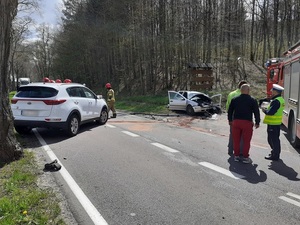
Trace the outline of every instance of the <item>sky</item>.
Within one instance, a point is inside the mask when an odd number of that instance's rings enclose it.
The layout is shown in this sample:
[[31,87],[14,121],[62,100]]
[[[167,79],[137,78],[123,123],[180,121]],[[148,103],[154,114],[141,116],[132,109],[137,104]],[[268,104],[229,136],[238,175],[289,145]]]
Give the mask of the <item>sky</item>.
[[58,24],[60,20],[61,13],[61,9],[63,5],[63,0],[40,0],[39,3],[40,9],[40,13],[36,12],[32,14],[32,16],[36,21],[36,23],[40,24],[44,23],[49,25],[53,25],[54,26]]
[[57,30],[61,21],[62,11],[61,13],[63,6],[63,0],[37,0],[39,5],[39,9],[35,10],[32,8],[28,10],[25,10],[21,8],[19,9],[18,16],[20,18],[29,16],[30,17],[35,21],[29,25],[30,35],[26,38],[25,42],[29,42],[36,41],[38,38],[37,27],[40,25],[44,24],[50,27],[50,30]]

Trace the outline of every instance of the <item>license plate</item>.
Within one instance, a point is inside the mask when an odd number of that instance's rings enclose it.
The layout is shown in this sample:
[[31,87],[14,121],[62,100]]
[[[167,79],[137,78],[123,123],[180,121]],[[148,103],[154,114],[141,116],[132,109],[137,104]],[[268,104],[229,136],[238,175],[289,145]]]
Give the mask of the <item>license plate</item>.
[[37,116],[38,115],[38,111],[32,110],[23,110],[22,113],[23,116]]

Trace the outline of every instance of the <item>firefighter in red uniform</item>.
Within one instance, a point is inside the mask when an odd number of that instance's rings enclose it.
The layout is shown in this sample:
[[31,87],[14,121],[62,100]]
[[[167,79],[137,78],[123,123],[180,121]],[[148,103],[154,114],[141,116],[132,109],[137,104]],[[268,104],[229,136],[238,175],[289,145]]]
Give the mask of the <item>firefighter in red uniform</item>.
[[108,111],[108,115],[110,111],[111,110],[113,114],[112,118],[116,118],[115,102],[115,98],[114,91],[112,88],[110,83],[107,83],[105,86],[108,91],[107,92],[107,99]]

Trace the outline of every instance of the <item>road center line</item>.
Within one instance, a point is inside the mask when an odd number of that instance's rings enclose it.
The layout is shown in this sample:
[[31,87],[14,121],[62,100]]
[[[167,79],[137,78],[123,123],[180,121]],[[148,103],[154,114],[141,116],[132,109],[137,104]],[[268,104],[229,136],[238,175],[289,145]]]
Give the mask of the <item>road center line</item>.
[[39,141],[42,146],[42,147],[52,161],[56,159],[58,160],[58,162],[62,165],[61,170],[58,171],[62,176],[64,180],[65,180],[69,187],[77,198],[95,225],[109,225],[91,202],[84,193],[69,173],[65,168],[61,162],[60,162],[55,154],[47,144],[35,128],[33,131],[35,135]]
[[284,196],[280,196],[279,199],[283,200],[296,206],[300,207],[300,202],[294,200]]
[[296,194],[294,194],[290,192],[288,192],[287,195],[288,195],[295,198],[300,200],[300,196]]
[[179,152],[180,151],[171,148],[167,146],[163,145],[159,143],[150,143],[153,145],[166,151],[173,153]]
[[124,133],[130,136],[135,137],[139,137],[139,135],[133,133],[128,131],[121,131]]
[[241,175],[236,173],[220,167],[210,163],[206,162],[199,162],[198,164],[213,170],[217,172],[221,173],[232,178],[237,179],[241,179],[245,178],[245,177]]

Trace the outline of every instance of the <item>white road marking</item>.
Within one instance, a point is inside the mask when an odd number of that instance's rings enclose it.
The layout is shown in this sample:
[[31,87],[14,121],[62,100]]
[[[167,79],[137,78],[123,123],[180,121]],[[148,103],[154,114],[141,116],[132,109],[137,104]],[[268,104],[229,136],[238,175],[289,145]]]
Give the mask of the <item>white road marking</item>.
[[112,128],[117,128],[115,126],[108,124],[106,124],[107,127]]
[[283,200],[296,206],[300,207],[300,202],[297,201],[284,196],[280,196],[279,199]]
[[179,152],[180,151],[171,148],[167,146],[163,145],[159,143],[150,143],[153,145],[166,151],[173,153]]
[[38,132],[35,128],[33,131],[42,146],[42,147],[48,155],[49,157],[52,161],[56,159],[58,160],[58,162],[62,165],[61,170],[58,171],[62,176],[68,185],[69,187],[77,198],[95,225],[109,225],[91,202],[84,193],[69,173],[64,167],[62,163],[57,159],[57,157]]
[[135,137],[139,137],[139,135],[133,133],[128,131],[121,131],[124,133],[130,136]]
[[290,192],[288,192],[287,195],[288,195],[295,198],[300,200],[300,195],[294,194]]
[[220,167],[210,163],[206,162],[199,162],[198,164],[213,170],[217,172],[221,173],[235,179],[241,179],[245,178],[245,177],[241,175],[236,173]]

